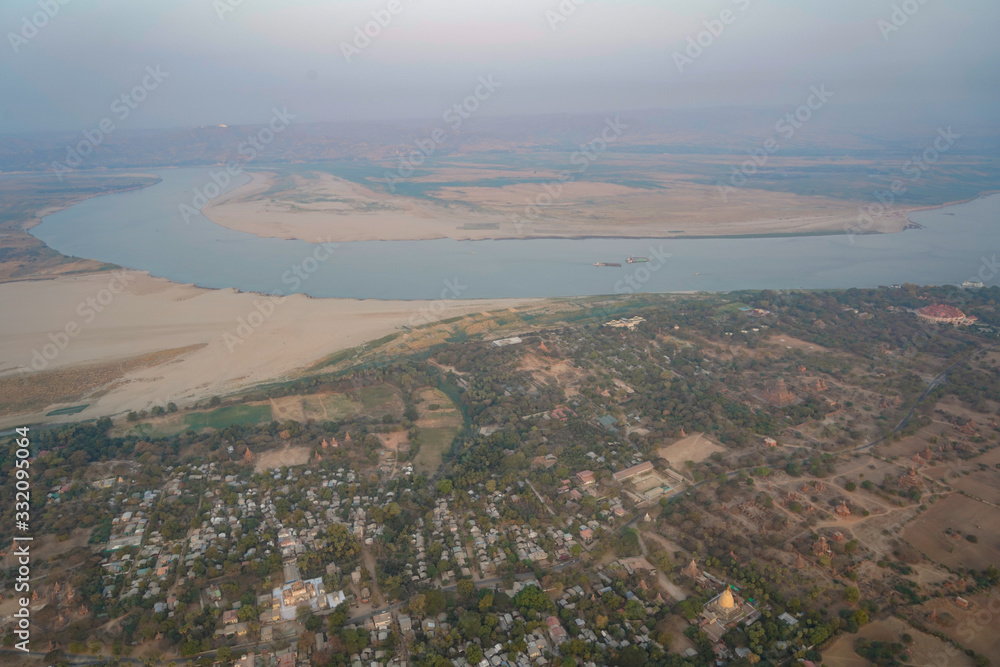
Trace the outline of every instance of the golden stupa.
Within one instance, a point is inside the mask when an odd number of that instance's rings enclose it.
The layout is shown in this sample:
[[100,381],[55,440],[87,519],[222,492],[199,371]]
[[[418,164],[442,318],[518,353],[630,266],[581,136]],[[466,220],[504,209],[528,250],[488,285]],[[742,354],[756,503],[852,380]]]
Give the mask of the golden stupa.
[[718,599],[718,607],[722,610],[733,610],[736,606],[734,598],[729,588],[727,587]]

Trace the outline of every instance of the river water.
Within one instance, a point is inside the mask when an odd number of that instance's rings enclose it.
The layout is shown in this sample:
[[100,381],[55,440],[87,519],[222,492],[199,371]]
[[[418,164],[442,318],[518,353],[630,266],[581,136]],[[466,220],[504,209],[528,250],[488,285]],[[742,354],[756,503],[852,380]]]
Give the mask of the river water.
[[[987,196],[967,203],[911,214],[911,220],[925,227],[896,234],[704,239],[622,239],[616,238],[477,241],[448,240],[351,242],[328,247],[301,241],[262,238],[218,226],[196,212],[184,219],[178,205],[191,203],[193,190],[211,182],[207,168],[161,170],[162,183],[145,189],[93,198],[48,216],[30,233],[63,254],[114,263],[182,283],[275,294],[305,293],[317,297],[412,299],[576,296],[633,292],[710,291],[869,287],[894,283],[957,284],[976,277],[984,263],[1000,252],[1000,195]],[[628,255],[648,256],[650,263],[626,264]],[[622,267],[595,267],[594,262],[621,262]],[[997,282],[986,267],[987,282]]]

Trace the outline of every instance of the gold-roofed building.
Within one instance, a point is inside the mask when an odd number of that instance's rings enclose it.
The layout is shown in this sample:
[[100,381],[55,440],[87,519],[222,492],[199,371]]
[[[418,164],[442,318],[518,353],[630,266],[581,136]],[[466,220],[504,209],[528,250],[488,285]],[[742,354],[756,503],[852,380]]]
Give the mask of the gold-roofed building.
[[726,588],[718,598],[716,603],[719,610],[726,612],[733,610],[736,606],[735,600],[730,589]]
[[714,642],[718,642],[728,629],[743,621],[750,623],[760,615],[757,609],[749,602],[745,600],[728,585],[722,592],[706,604],[701,613],[702,620],[699,622],[699,626]]

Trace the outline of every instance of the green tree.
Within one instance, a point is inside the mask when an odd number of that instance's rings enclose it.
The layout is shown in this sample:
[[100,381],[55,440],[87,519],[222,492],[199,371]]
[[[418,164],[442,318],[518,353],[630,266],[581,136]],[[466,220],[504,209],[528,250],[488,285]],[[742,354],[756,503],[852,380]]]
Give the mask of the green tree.
[[618,667],[643,667],[649,662],[649,657],[645,650],[637,646],[633,645],[621,650],[612,663]]
[[438,614],[444,611],[446,607],[446,603],[444,595],[441,590],[436,589],[434,590],[429,590],[424,594],[426,602],[426,614],[433,616]]
[[474,581],[471,579],[465,578],[459,580],[457,583],[457,589],[459,596],[463,599],[468,600],[474,597],[476,593],[476,589]]
[[632,599],[627,602],[624,609],[626,618],[630,620],[643,620],[646,616],[646,611],[644,606],[638,599]]
[[553,610],[554,606],[550,598],[537,586],[532,585],[524,588],[516,594],[513,600],[515,605],[520,608],[533,610],[540,612],[545,612]]
[[409,613],[418,617],[423,617],[426,612],[426,599],[424,594],[418,594],[409,600],[408,605]]
[[478,636],[481,626],[481,618],[480,613],[469,611],[461,614],[458,621],[458,628],[464,638],[469,641]]

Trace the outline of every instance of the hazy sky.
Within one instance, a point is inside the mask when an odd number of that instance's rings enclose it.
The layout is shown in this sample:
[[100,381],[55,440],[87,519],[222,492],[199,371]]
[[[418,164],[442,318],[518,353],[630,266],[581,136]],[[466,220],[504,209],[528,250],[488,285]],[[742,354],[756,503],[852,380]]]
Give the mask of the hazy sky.
[[[803,103],[811,85],[825,84],[842,104],[870,104],[882,110],[882,118],[925,111],[997,117],[1000,86],[1000,1],[991,0],[593,0],[449,0],[68,0],[1,0],[0,5],[0,132],[85,129],[110,116],[115,99],[142,83],[148,66],[169,74],[117,126],[137,128],[266,122],[274,106],[285,107],[301,121],[440,117],[443,111],[474,92],[479,76],[491,77],[501,85],[478,111],[483,114],[607,111],[676,106]],[[341,44],[354,46],[355,30],[374,20],[373,12],[392,18],[348,63]],[[701,34],[706,47],[679,71],[674,57],[724,12],[729,24],[714,23],[718,35]]]

